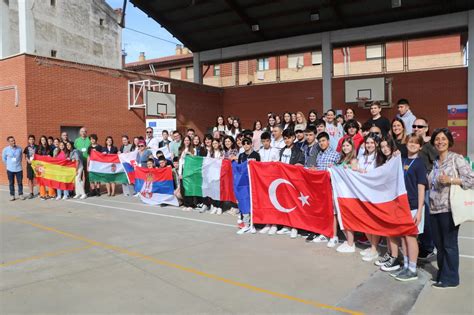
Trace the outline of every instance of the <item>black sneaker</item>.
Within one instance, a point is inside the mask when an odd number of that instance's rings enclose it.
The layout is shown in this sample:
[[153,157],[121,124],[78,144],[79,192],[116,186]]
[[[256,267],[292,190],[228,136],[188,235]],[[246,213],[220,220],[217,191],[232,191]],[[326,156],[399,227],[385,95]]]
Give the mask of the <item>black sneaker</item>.
[[34,199],[35,197],[33,193],[30,193],[28,199]]
[[432,258],[436,256],[436,255],[432,250],[431,252],[425,251],[420,251],[419,255],[418,256],[418,260],[423,261],[428,261]]
[[388,252],[384,254],[384,256],[375,261],[374,264],[377,266],[381,266],[388,262],[391,258],[392,258]]
[[441,282],[437,282],[437,283],[432,284],[432,287],[436,289],[451,289],[456,288],[460,285],[448,285]]
[[95,190],[91,190],[87,195],[88,197],[92,197],[96,196],[96,191]]
[[308,242],[314,242],[312,241],[316,238],[316,234],[312,233],[309,233],[311,234],[307,234],[309,235],[307,236],[305,241]]
[[386,263],[381,266],[381,270],[387,272],[399,270],[401,267],[401,266],[397,258],[395,257],[391,257]]
[[405,270],[396,276],[395,279],[401,281],[405,282],[408,281],[412,281],[418,279],[417,273],[416,271],[414,272],[409,269],[405,269]]
[[408,270],[409,269],[404,269],[402,268],[394,272],[388,274],[390,275],[390,276],[395,278],[396,277],[402,273],[406,271],[404,270]]

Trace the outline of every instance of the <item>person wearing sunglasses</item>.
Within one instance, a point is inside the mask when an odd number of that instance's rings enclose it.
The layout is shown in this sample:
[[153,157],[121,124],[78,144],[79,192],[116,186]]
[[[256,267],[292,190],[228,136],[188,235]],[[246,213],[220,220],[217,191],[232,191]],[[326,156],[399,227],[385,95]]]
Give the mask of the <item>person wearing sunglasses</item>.
[[158,138],[154,138],[153,135],[153,128],[149,127],[147,128],[146,129],[146,138],[145,136],[146,147],[153,150],[154,153],[158,148],[158,144],[159,144]]
[[[424,143],[419,154],[419,158],[424,162],[427,172],[427,176],[433,170],[433,164],[437,157],[438,153],[430,141],[428,120],[420,117],[415,120],[412,125],[412,129],[415,134],[422,137]],[[430,204],[429,202],[430,190],[426,188],[425,195],[425,204],[424,229],[423,233],[419,235],[420,250],[419,252],[418,259],[422,261],[427,261],[436,255],[434,252],[434,246],[430,218]]]

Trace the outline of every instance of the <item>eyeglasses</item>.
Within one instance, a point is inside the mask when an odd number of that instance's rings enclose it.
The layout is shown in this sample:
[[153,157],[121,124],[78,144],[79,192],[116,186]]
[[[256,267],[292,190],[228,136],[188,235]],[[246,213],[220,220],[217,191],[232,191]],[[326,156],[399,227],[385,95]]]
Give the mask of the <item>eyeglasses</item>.
[[138,145],[138,147],[145,147],[145,145]]
[[425,128],[428,126],[422,125],[412,125],[412,128],[415,129],[420,129]]

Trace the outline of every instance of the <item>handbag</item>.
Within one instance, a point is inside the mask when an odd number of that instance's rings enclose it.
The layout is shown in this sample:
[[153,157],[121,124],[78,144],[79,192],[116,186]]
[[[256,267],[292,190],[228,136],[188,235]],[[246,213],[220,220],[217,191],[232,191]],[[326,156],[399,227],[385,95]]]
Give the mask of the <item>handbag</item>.
[[[459,185],[451,185],[450,190],[450,198],[451,210],[453,219],[455,226],[468,221],[474,221],[474,190],[470,189],[465,190]],[[455,178],[459,178],[459,176],[454,160],[453,161],[453,165]]]

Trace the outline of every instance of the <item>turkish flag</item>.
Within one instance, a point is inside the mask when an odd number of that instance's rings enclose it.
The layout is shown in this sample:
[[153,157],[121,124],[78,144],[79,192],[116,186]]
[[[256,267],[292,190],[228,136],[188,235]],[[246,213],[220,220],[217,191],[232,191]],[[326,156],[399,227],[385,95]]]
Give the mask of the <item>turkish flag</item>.
[[290,165],[279,162],[263,162],[249,161],[249,168],[252,211],[253,222],[263,224],[277,224],[319,233],[329,237],[333,236],[333,224],[334,218],[330,174],[326,171],[318,171],[306,169],[301,166]]

